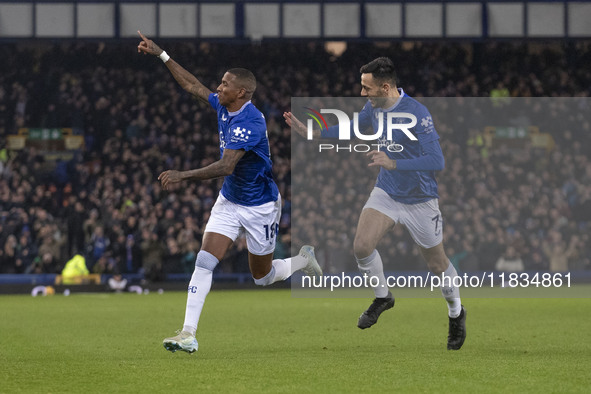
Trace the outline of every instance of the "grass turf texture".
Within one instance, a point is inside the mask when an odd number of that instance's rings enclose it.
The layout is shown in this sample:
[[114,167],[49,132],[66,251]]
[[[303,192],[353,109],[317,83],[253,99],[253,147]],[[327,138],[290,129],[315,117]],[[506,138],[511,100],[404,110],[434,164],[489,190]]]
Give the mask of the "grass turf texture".
[[166,352],[161,342],[182,324],[186,294],[174,292],[162,294],[74,294],[69,297],[0,296],[0,393],[34,392],[38,393],[147,392],[292,393],[432,392],[587,392],[591,386],[591,299],[464,299],[468,314],[468,338],[461,351],[446,351],[447,322],[446,309],[443,299],[399,298],[394,309],[384,313],[375,327],[361,331],[356,326],[358,315],[369,305],[370,299],[299,299],[291,297],[289,290],[262,289],[251,291],[212,291],[208,297],[198,332],[199,352],[192,354]]

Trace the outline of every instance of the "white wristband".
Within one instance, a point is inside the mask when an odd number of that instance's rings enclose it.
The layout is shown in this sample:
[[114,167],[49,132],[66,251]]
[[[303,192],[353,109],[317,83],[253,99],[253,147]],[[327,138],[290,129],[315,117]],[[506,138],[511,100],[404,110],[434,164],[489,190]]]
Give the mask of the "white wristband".
[[163,51],[158,57],[165,63],[170,59],[170,56],[165,52],[167,51]]

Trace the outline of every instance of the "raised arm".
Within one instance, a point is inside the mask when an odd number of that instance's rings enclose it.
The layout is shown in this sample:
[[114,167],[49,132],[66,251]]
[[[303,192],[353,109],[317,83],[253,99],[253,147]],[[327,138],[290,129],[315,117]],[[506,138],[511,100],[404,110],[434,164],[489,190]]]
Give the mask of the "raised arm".
[[196,77],[181,66],[171,58],[157,45],[151,40],[138,31],[139,34],[142,39],[138,46],[138,53],[150,54],[153,55],[158,56],[165,61],[165,64],[175,79],[184,90],[190,93],[202,101],[208,104],[208,97],[212,92],[199,81]]

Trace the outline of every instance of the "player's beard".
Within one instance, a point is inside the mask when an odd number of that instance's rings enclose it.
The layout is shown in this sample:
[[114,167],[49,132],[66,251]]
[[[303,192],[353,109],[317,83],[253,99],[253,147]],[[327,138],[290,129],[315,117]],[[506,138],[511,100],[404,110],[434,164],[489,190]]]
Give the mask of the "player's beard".
[[222,93],[218,92],[218,97],[219,103],[223,106],[227,107],[234,103],[236,101],[236,97],[231,94],[232,93],[224,92]]
[[373,108],[386,108],[387,106],[388,101],[388,97],[370,97],[370,101],[371,103]]
[[394,104],[395,100],[392,99],[392,97],[384,96],[375,96],[369,98],[369,102],[370,102],[372,107],[375,108],[380,108],[384,109],[389,108]]

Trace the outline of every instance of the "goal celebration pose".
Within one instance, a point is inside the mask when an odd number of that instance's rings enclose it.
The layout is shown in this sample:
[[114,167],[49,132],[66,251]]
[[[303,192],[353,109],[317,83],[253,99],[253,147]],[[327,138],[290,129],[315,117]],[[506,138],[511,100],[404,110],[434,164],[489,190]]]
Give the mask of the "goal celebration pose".
[[138,46],[138,52],[159,56],[180,86],[200,100],[211,105],[217,112],[221,159],[203,168],[186,171],[165,170],[158,178],[166,191],[172,184],[187,180],[202,180],[225,177],[221,191],[214,205],[203,235],[202,246],[196,258],[195,269],[189,284],[184,324],[181,332],[176,336],[164,339],[163,344],[166,349],[173,352],[180,350],[191,353],[199,349],[195,335],[205,299],[210,290],[213,270],[240,233],[246,233],[250,270],[256,284],[264,286],[286,279],[299,269],[309,276],[321,276],[322,272],[316,260],[313,247],[306,245],[302,247],[298,256],[286,259],[273,259],[281,211],[281,197],[272,175],[272,165],[264,115],[252,104],[251,98],[256,88],[256,79],[250,71],[242,68],[232,68],[225,73],[215,93],[206,88],[198,79],[173,60],[154,42],[138,32],[142,39]]
[[[381,57],[361,67],[361,95],[369,98],[358,117],[359,130],[373,129],[375,133],[387,122],[389,113],[413,114],[417,121],[416,126],[409,127],[410,133],[405,133],[406,129],[393,129],[391,141],[384,134],[377,142],[383,149],[366,153],[371,160],[368,166],[379,166],[380,170],[375,186],[360,215],[353,247],[359,270],[378,279],[378,285],[373,288],[376,297],[370,306],[358,319],[358,328],[365,329],[375,324],[382,313],[394,306],[395,300],[388,288],[384,273],[382,260],[376,246],[386,233],[399,223],[407,227],[432,273],[439,276],[443,275],[441,292],[447,302],[449,322],[447,349],[456,350],[462,348],[466,335],[466,312],[461,303],[459,289],[453,285],[453,279],[458,274],[443,250],[442,219],[438,204],[438,196],[435,172],[444,169],[444,159],[432,118],[426,107],[406,94],[402,89],[397,87],[398,82],[393,63],[389,58]],[[307,128],[290,112],[285,112],[284,117],[288,125],[303,136],[307,136]],[[337,125],[323,130],[314,130],[314,137],[338,138],[339,130]],[[391,145],[402,146],[402,150],[384,148]],[[409,123],[407,119],[400,123]]]

